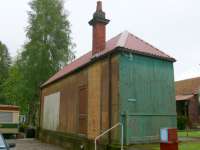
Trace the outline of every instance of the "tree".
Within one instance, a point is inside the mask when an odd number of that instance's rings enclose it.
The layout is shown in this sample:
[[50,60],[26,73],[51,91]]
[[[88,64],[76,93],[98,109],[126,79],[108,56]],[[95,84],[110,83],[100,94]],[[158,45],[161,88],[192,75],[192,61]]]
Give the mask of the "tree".
[[[24,80],[23,78],[22,69],[20,65],[20,60],[21,59],[17,58],[10,67],[8,76],[4,83],[3,84],[3,91],[4,95],[6,98],[6,102],[9,104],[13,104],[19,106],[20,106],[20,110],[21,114],[25,114],[27,113],[27,109],[28,103],[27,105],[27,100],[23,93],[25,93],[26,89],[26,88],[23,81]],[[23,91],[25,92],[22,92]]]
[[39,100],[39,90],[42,83],[43,83],[51,76],[65,65],[75,57],[72,50],[73,46],[70,35],[71,31],[70,30],[70,25],[67,16],[63,7],[63,0],[33,0],[30,4],[31,10],[29,13],[29,25],[27,28],[27,34],[28,42],[25,44],[23,52],[21,54],[21,63],[23,67],[23,76],[26,89],[24,95],[29,101],[30,114],[28,118],[30,123],[35,124],[36,117],[36,113],[39,107],[38,105],[39,103],[38,98]]
[[11,59],[7,48],[5,44],[3,44],[0,40],[0,102],[1,104],[6,103],[6,99],[4,94],[3,91],[3,84],[7,78],[8,76],[9,68],[11,63]]

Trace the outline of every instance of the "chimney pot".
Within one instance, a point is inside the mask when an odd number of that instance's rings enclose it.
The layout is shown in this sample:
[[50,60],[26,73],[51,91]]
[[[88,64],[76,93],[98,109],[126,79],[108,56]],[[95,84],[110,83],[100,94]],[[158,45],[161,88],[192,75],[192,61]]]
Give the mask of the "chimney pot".
[[96,11],[102,11],[102,3],[103,2],[99,1],[98,0],[97,5]]

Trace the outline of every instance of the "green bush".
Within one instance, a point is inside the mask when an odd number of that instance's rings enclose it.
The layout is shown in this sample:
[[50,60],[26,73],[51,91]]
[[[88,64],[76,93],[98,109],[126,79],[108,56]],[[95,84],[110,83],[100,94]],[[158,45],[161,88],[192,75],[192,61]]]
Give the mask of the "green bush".
[[23,132],[24,133],[28,127],[26,124],[20,124],[19,128],[19,132]]
[[179,130],[183,130],[186,129],[187,126],[189,121],[188,122],[188,118],[184,116],[178,116],[177,119],[177,126]]

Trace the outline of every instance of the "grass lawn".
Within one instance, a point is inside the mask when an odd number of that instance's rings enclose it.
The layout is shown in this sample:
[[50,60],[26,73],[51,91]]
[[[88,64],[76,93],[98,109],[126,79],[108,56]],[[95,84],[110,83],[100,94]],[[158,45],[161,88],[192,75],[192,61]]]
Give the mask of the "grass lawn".
[[[180,143],[179,146],[179,150],[199,150],[200,148],[200,142],[186,142],[184,143]],[[146,144],[142,145],[136,145],[132,147],[134,148],[140,149],[143,150],[160,150],[159,144]]]
[[185,142],[187,143],[181,143],[179,146],[179,150],[199,150],[200,148],[200,142],[187,142],[189,143]]
[[[200,131],[188,131],[188,137],[199,137],[200,139]],[[179,137],[186,137],[187,136],[187,132],[185,131],[179,131],[178,134]]]
[[[195,138],[196,140],[197,141],[193,141],[181,142],[179,144],[179,150],[200,150],[200,131],[188,131],[188,138]],[[131,147],[139,149],[140,150],[160,150],[160,148],[159,144],[145,144],[141,145],[134,145]],[[179,137],[187,137],[187,132],[185,131],[179,131],[178,134]]]

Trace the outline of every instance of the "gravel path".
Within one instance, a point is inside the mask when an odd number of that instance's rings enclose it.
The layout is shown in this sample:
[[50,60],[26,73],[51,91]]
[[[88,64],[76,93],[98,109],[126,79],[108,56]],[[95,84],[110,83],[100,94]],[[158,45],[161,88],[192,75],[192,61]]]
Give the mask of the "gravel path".
[[13,150],[64,150],[64,149],[54,145],[42,143],[40,141],[33,139],[22,139],[18,140],[9,140],[6,142],[11,143],[16,143],[16,148],[10,149]]

